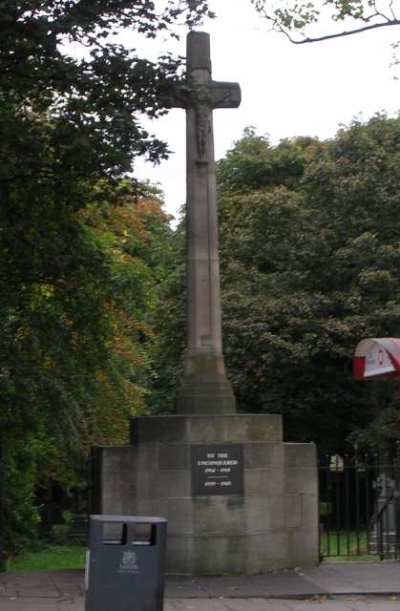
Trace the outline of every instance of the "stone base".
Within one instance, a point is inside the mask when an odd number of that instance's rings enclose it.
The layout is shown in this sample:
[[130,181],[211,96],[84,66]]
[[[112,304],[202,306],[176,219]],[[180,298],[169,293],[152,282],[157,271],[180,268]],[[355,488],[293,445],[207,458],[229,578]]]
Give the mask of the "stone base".
[[179,414],[197,414],[201,415],[208,414],[212,415],[219,414],[236,414],[236,403],[231,384],[227,379],[221,376],[221,379],[214,382],[205,382],[201,380],[196,380],[189,377],[183,379],[182,383],[177,396],[177,410]]
[[177,396],[177,414],[200,415],[208,414],[213,415],[236,414],[236,403],[231,384],[226,375],[223,357],[222,353],[211,352],[188,354],[185,360],[185,373],[181,381]]
[[[282,425],[280,416],[235,414],[222,416],[168,416],[135,418],[132,422],[132,446],[96,448],[97,459],[98,505],[94,510],[101,513],[125,515],[148,515],[165,517],[168,521],[167,573],[196,575],[219,574],[257,574],[273,569],[317,565],[319,556],[318,533],[318,487],[316,453],[314,444],[291,444],[282,442]],[[243,494],[203,495],[193,496],[191,458],[191,448],[195,446],[238,444],[242,447],[244,485]]]

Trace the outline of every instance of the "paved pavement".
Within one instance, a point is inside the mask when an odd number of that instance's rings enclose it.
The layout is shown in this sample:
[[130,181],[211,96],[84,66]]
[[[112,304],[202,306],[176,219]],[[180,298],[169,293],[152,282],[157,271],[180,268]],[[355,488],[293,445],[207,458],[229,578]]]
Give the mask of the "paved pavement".
[[[263,575],[248,577],[207,577],[201,578],[167,577],[164,611],[400,611],[400,563],[386,561],[381,563],[325,563],[316,568],[290,571],[276,571]],[[0,574],[0,611],[84,611],[84,592],[83,571],[71,571],[33,572],[12,572]]]

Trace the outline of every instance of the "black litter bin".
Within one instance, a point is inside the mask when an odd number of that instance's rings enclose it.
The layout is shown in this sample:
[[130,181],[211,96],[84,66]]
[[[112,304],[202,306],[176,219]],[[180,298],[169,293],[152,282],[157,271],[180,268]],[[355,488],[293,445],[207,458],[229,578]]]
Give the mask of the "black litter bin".
[[89,546],[86,569],[86,588],[85,611],[162,611],[164,588],[164,566],[167,520],[157,517],[94,515],[90,517]]

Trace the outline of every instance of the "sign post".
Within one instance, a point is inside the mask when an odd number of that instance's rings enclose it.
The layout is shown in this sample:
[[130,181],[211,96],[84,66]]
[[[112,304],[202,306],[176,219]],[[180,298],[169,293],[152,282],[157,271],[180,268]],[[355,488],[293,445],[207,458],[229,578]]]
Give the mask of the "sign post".
[[[400,380],[400,338],[369,338],[361,341],[356,348],[353,360],[353,375],[356,380],[367,381],[373,379],[391,379]],[[400,517],[399,489],[398,472],[395,482],[391,479],[389,474],[384,469],[375,482],[375,486],[380,484],[380,492],[376,502],[375,516],[379,516],[379,521],[375,519],[372,532],[375,540],[379,546],[382,559],[385,545],[390,550],[394,549],[396,557],[399,551]],[[388,481],[393,483],[394,488],[390,491],[391,486],[388,485]]]

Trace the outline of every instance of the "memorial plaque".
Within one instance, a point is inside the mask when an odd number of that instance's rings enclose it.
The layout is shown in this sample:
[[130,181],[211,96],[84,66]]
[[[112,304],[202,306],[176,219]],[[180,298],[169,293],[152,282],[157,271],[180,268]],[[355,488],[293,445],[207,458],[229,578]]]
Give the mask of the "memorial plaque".
[[191,463],[192,469],[191,476],[193,496],[208,495],[218,495],[243,494],[244,490],[243,465],[243,449],[241,444],[227,444],[219,445],[196,445],[191,447]]

